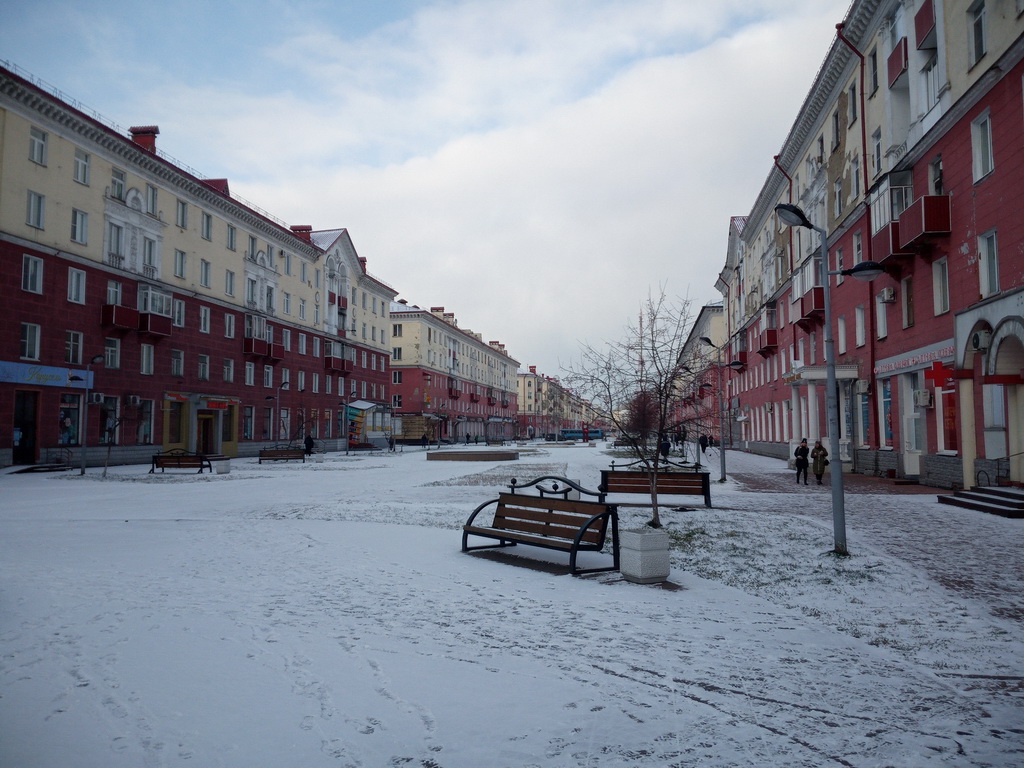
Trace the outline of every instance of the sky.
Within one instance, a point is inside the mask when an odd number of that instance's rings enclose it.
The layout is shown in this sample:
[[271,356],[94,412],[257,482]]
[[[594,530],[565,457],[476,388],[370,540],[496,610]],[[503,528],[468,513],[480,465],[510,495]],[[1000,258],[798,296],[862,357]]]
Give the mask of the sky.
[[[145,464],[61,473],[0,474],[0,765],[22,768],[379,768],[690,768],[881,766],[1012,768],[1024,749],[1023,529],[1019,521],[940,505],[935,496],[865,478],[846,487],[849,558],[830,556],[833,535],[828,485],[795,488],[785,461],[729,452],[729,482],[712,484],[713,509],[679,496],[661,512],[674,543],[667,583],[632,585],[613,572],[572,578],[564,554],[520,545],[514,557],[460,552],[461,528],[471,511],[517,479],[566,475],[593,489],[611,459],[603,446],[541,444],[521,447],[517,462],[428,461],[419,447],[377,456],[328,454],[318,462],[258,464],[256,458],[232,459],[228,474],[148,473]],[[649,510],[621,507],[622,528],[641,528]],[[584,568],[610,564],[608,553],[582,553]]]
[[581,345],[617,340],[651,291],[698,306],[722,300],[713,286],[725,259],[730,217],[747,215],[849,7],[848,0],[436,0],[343,1],[323,0],[187,0],[173,5],[122,0],[0,0],[0,59],[18,66],[120,126],[159,124],[158,148],[205,178],[228,178],[233,192],[288,223],[323,229],[346,227],[369,270],[412,304],[454,311],[460,326],[502,343],[519,363],[556,377],[578,354]]

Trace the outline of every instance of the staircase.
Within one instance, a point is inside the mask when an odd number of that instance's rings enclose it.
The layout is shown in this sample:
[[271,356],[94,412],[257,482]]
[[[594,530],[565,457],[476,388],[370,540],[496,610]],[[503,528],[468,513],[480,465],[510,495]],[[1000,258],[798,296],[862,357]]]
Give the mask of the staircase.
[[1012,518],[1024,518],[1024,489],[1009,487],[976,486],[968,490],[957,491],[952,496],[944,495],[937,497],[940,503]]

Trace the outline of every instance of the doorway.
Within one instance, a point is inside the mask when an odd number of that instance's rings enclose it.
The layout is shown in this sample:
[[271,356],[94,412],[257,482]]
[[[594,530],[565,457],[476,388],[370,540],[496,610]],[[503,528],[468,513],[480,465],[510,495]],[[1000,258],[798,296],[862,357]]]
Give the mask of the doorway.
[[15,394],[13,429],[13,452],[12,459],[14,464],[34,464],[37,459],[38,407],[38,392],[17,390]]

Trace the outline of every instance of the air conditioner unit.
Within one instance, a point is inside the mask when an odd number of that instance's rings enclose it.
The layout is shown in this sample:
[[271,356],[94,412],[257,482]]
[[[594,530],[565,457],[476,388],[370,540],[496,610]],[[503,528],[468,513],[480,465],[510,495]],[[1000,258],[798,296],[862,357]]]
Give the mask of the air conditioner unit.
[[879,294],[880,300],[884,303],[893,303],[896,298],[895,287],[885,287]]
[[100,392],[91,392],[89,398],[89,403],[94,404],[103,404],[105,399],[105,395]]
[[975,331],[971,337],[971,346],[974,351],[981,352],[986,352],[989,348],[991,337],[991,333],[987,331]]
[[132,406],[137,406],[141,404],[141,397],[137,395],[126,395],[125,400],[126,404]]
[[919,407],[930,408],[932,405],[932,390],[918,390],[914,391],[914,404]]
[[870,381],[861,379],[857,379],[855,383],[855,394],[868,394],[870,390]]

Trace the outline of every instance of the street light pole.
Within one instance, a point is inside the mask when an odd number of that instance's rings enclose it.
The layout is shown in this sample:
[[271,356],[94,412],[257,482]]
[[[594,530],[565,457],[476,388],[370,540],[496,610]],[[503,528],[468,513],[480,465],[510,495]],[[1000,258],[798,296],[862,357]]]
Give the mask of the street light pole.
[[838,392],[830,285],[830,277],[834,275],[848,275],[864,281],[873,280],[884,272],[884,268],[874,262],[862,262],[847,270],[829,271],[828,266],[827,231],[813,224],[799,207],[789,204],[779,204],[774,208],[781,221],[789,226],[799,226],[813,230],[818,233],[820,240],[820,256],[824,281],[823,293],[825,318],[824,337],[826,364],[826,398],[827,420],[830,442],[830,453],[839,470],[831,472],[831,484],[834,534],[834,552],[839,555],[848,555],[846,536],[844,482],[843,468],[840,456]]
[[723,377],[723,368],[728,367],[736,371],[743,367],[741,362],[735,360],[727,365],[722,363],[722,348],[712,342],[709,337],[700,337],[701,342],[716,349],[718,353],[716,365],[718,378],[719,420],[719,436],[720,476],[719,482],[724,483],[727,479],[724,435],[725,419],[725,397]]
[[80,440],[81,450],[80,475],[84,476],[86,467],[86,457],[89,401],[92,374],[91,369],[91,365],[101,363],[105,359],[103,355],[94,355],[86,365],[85,391],[82,414],[82,423]]

